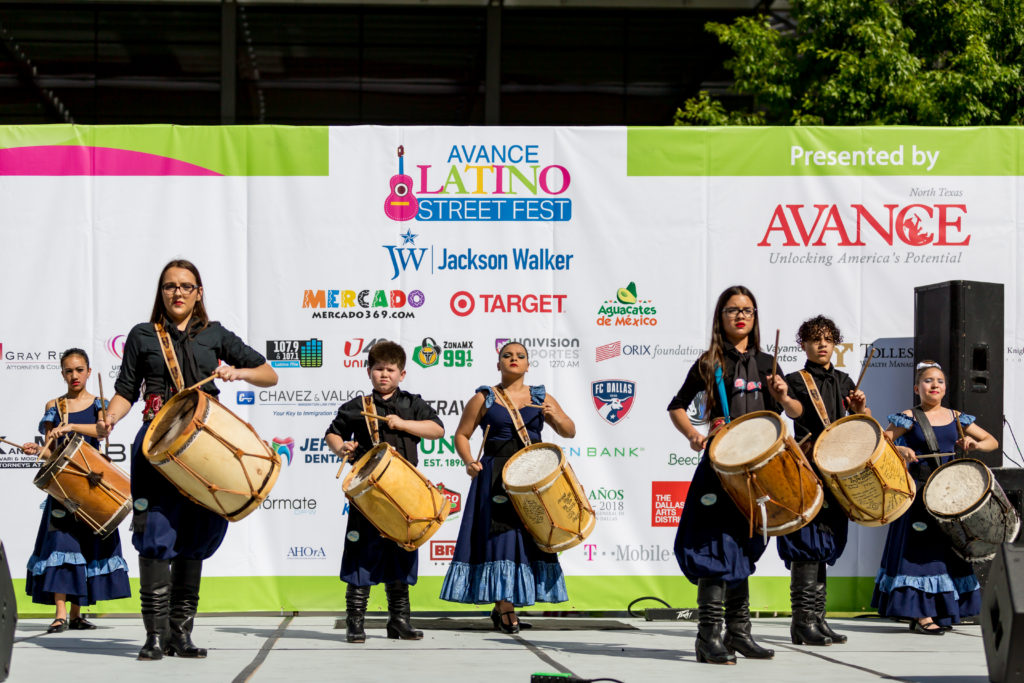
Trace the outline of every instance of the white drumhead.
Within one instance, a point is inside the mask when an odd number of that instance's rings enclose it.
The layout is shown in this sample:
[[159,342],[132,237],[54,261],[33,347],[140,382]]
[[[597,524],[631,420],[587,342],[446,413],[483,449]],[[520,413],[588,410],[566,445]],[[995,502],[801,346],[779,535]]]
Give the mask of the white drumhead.
[[512,460],[504,471],[504,482],[510,486],[529,486],[544,479],[559,467],[562,452],[557,447],[539,446],[530,449]]
[[370,451],[368,460],[359,470],[353,473],[349,487],[352,488],[359,485],[364,481],[374,472],[381,461],[388,453],[388,448],[386,444],[380,444]]
[[952,462],[936,470],[928,482],[924,492],[924,501],[927,508],[937,514],[952,516],[958,515],[966,511],[976,504],[988,489],[990,475],[986,466],[978,461],[962,460]]
[[766,415],[749,418],[733,426],[717,436],[713,442],[714,454],[714,461],[721,465],[728,466],[742,465],[765,453],[780,438],[783,422],[775,415]]
[[166,429],[157,442],[150,448],[150,452],[159,453],[169,451],[173,443],[185,430],[189,425],[194,414],[198,400],[198,395],[194,393],[184,397],[170,406],[167,410],[174,410],[172,414],[165,416],[160,416],[161,422],[159,426]]
[[846,472],[859,467],[871,457],[883,437],[880,425],[872,419],[853,419],[834,424],[819,436],[815,452],[815,459],[821,469],[831,472]]

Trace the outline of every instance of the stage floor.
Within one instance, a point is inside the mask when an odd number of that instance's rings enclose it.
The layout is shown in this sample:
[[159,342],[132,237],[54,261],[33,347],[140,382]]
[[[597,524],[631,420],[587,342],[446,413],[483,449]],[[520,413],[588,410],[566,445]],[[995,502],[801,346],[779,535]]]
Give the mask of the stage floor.
[[94,618],[98,630],[44,634],[50,619],[22,619],[17,626],[10,678],[11,683],[68,680],[78,683],[144,681],[347,681],[413,681],[455,683],[489,681],[529,682],[531,672],[571,673],[584,678],[617,679],[626,683],[679,680],[834,683],[878,680],[982,683],[988,680],[980,626],[967,625],[939,637],[910,634],[906,624],[876,619],[829,619],[834,629],[850,636],[848,644],[814,648],[790,644],[787,618],[756,618],[753,631],[761,643],[776,650],[774,661],[740,660],[734,667],[697,664],[694,651],[695,622],[652,622],[631,618],[577,621],[572,618],[528,618],[538,626],[512,637],[489,630],[487,618],[414,619],[414,626],[427,627],[422,641],[405,642],[386,639],[381,619],[370,619],[366,644],[348,645],[333,616],[200,616],[193,640],[211,650],[206,660],[165,659],[152,663],[134,659],[145,636],[140,617]]

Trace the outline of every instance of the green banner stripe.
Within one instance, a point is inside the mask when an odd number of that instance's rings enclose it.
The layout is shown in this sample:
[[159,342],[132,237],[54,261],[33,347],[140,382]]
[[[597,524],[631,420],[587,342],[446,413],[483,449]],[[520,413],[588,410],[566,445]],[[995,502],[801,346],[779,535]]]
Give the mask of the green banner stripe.
[[328,150],[329,128],[323,127],[253,126],[218,127],[158,125],[102,126],[66,125],[42,125],[38,126],[0,126],[0,149],[46,145],[71,145],[113,148],[158,155],[193,164],[229,176],[325,176],[329,174]]
[[881,127],[681,127],[629,128],[627,132],[627,174],[632,176],[1016,176],[1021,174],[1021,159],[1024,154],[1024,127],[949,128]]
[[[200,612],[236,612],[345,611],[345,585],[336,577],[203,577]],[[657,597],[675,607],[694,607],[696,603],[696,588],[681,576],[566,576],[569,601],[555,605],[539,604],[525,610],[586,611],[590,612],[625,611],[633,600],[646,596]],[[871,577],[828,577],[828,608],[835,612],[871,612],[870,603],[874,582]],[[751,609],[760,612],[790,612],[789,577],[755,577],[750,579]],[[490,605],[475,606],[450,603],[439,598],[443,577],[421,577],[411,591],[413,611],[440,611],[463,612],[490,609]],[[138,580],[132,578],[132,598],[99,603],[89,611],[105,614],[139,614]],[[52,616],[53,608],[33,603],[24,591],[25,579],[14,580],[19,615],[23,617]],[[372,589],[368,610],[385,611],[387,606],[383,585]],[[646,600],[636,604],[634,610],[663,606],[656,601]]]

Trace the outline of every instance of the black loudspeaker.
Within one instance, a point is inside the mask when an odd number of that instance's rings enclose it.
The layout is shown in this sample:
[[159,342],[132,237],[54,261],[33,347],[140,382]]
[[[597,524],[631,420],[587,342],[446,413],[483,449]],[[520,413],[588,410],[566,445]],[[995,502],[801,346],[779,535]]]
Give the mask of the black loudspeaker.
[[[976,417],[978,425],[998,439],[1002,436],[1004,372],[1004,288],[1002,284],[966,281],[950,281],[915,288],[915,365],[925,359],[937,361],[945,371],[947,382],[946,405]],[[971,454],[991,467],[1002,466],[1002,450]]]
[[[993,468],[992,472],[1014,510],[1024,520],[1024,469],[1016,468]],[[992,572],[992,568],[995,560],[992,560],[972,563],[972,567],[983,589],[987,587]],[[972,619],[966,619],[964,623],[972,623],[977,620]],[[1021,534],[1018,534],[1017,543],[1021,542]]]
[[986,658],[990,680],[997,683],[1024,680],[1024,548],[1009,544],[1003,544],[995,558],[989,580],[982,593],[981,623]]
[[6,680],[10,671],[11,659],[15,629],[17,618],[17,608],[15,594],[6,553],[0,541],[0,681]]

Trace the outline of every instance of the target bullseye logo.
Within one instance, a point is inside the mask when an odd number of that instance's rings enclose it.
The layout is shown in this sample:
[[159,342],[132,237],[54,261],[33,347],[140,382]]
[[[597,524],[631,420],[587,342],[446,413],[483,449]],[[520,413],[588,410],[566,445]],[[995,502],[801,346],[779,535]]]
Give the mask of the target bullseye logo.
[[450,302],[450,307],[453,313],[458,316],[463,317],[467,316],[472,313],[475,308],[475,299],[468,291],[458,291],[452,295]]

